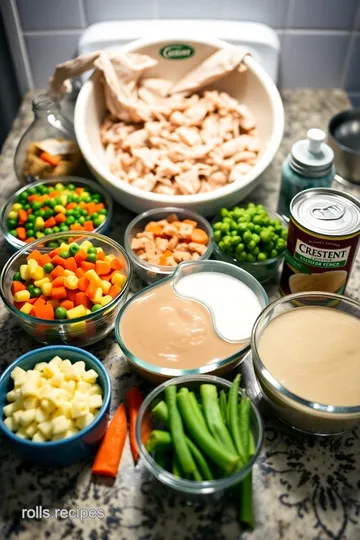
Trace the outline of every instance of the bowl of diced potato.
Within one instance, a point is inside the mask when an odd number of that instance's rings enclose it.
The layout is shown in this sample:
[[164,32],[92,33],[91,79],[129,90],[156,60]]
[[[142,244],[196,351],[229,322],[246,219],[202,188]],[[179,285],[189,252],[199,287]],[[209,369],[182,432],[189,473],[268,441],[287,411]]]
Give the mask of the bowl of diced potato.
[[25,354],[12,363],[3,373],[0,379],[0,430],[22,457],[47,467],[61,467],[83,460],[94,454],[106,430],[111,399],[111,383],[105,368],[93,354],[78,348],[69,346],[48,346]]

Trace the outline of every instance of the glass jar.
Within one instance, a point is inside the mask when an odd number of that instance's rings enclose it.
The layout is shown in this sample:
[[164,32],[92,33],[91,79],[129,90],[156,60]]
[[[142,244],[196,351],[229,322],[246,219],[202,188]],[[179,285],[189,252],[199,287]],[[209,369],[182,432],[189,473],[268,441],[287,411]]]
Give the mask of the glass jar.
[[85,167],[80,150],[77,144],[73,124],[62,114],[59,101],[50,97],[46,94],[39,94],[32,100],[32,109],[34,113],[34,119],[21,138],[15,154],[14,166],[18,179],[24,184],[30,183],[36,180],[76,174],[80,175],[85,172]]

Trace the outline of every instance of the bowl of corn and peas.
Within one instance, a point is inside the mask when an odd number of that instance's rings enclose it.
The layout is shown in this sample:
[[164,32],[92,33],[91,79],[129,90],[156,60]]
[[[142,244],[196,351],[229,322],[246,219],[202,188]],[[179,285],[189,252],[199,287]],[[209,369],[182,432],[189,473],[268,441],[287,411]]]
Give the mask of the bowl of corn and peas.
[[[41,343],[52,344],[64,343],[85,346],[98,341],[107,335],[113,328],[117,314],[127,297],[132,274],[131,265],[125,250],[115,241],[98,233],[75,231],[47,236],[37,240],[19,250],[8,260],[2,271],[0,279],[0,295],[7,308],[16,318],[25,331]],[[53,248],[54,242],[59,247]]]
[[287,235],[287,224],[282,217],[274,212],[267,211],[263,205],[256,205],[250,202],[245,208],[236,206],[231,209],[222,208],[212,223],[214,238],[214,247],[213,256],[217,259],[237,265],[247,271],[262,283],[275,278],[285,255]]
[[52,234],[74,230],[95,231],[103,234],[108,230],[112,215],[112,201],[108,194],[96,183],[85,179],[74,177],[64,177],[53,180],[44,180],[29,185],[17,191],[9,200],[2,210],[0,218],[0,227],[7,241],[13,248],[17,249],[34,240]]

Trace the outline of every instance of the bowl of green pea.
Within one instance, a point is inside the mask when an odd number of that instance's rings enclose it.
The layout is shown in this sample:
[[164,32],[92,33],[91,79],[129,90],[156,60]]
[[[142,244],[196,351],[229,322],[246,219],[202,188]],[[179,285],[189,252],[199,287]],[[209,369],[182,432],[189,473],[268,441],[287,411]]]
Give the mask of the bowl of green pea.
[[[18,250],[28,243],[51,234],[62,232],[67,233],[72,230],[77,231],[96,232],[104,234],[108,231],[112,216],[113,208],[112,199],[100,185],[92,181],[77,177],[68,176],[38,181],[21,188],[11,197],[1,210],[0,219],[0,228],[7,242],[13,249]],[[53,249],[59,246],[54,244]]]
[[287,224],[283,218],[274,212],[269,212],[260,204],[249,203],[246,207],[236,206],[230,209],[222,208],[217,216],[213,219],[212,225],[214,236],[214,248],[213,255],[216,259],[231,263],[242,268],[250,273],[259,281],[263,283],[276,278],[279,268],[283,261],[285,254],[287,235]]

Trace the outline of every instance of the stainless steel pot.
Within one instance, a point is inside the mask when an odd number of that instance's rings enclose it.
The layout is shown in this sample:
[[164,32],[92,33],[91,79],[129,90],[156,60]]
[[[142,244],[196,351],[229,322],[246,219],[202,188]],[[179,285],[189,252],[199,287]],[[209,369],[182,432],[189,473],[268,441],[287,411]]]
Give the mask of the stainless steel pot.
[[360,184],[360,109],[351,109],[342,112],[336,115],[330,120],[328,128],[329,133],[328,142],[329,146],[333,149],[334,153],[335,166],[337,175],[336,177],[338,181]]

